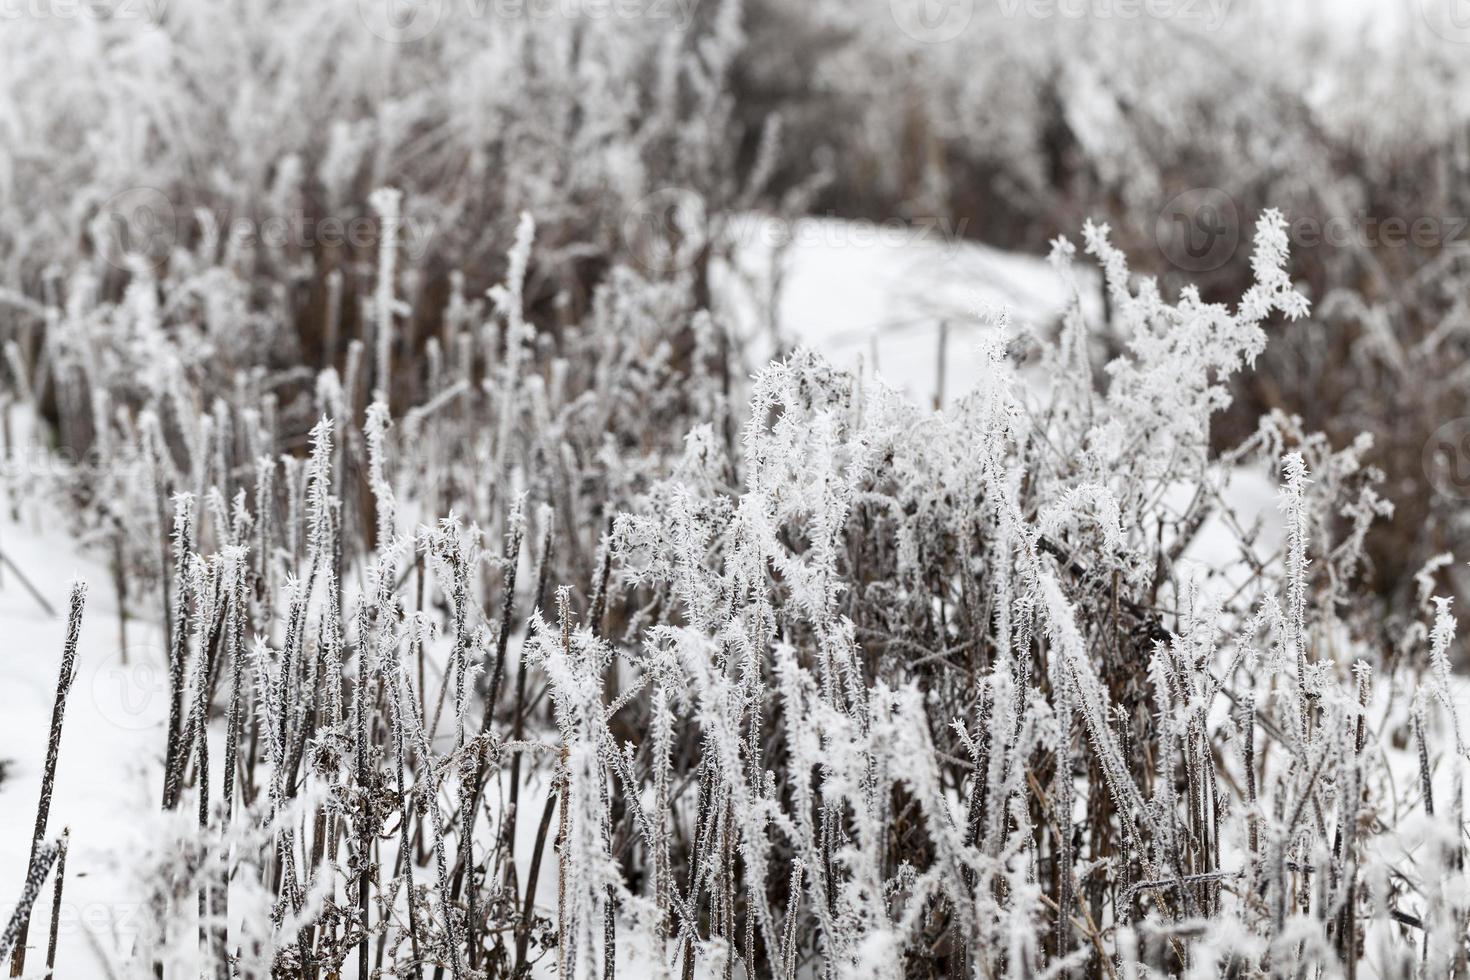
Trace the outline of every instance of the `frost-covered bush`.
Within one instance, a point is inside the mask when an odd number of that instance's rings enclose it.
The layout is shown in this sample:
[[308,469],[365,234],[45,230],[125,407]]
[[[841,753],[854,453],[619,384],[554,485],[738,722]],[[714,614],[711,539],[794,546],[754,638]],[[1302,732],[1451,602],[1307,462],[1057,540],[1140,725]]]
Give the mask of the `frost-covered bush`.
[[[154,774],[162,813],[136,884],[153,930],[114,955],[117,974],[531,976],[752,977],[1450,975],[1465,968],[1460,727],[1448,657],[1456,623],[1426,574],[1396,649],[1378,643],[1359,593],[1366,529],[1387,511],[1363,440],[1341,449],[1278,414],[1225,454],[1212,449],[1211,424],[1229,404],[1231,381],[1264,351],[1268,322],[1309,312],[1289,275],[1284,218],[1268,212],[1258,224],[1250,290],[1229,306],[1133,276],[1105,227],[1087,226],[1083,244],[1106,278],[1108,323],[1088,322],[1070,275],[1078,247],[1058,239],[1052,258],[1074,301],[1056,339],[1027,335],[987,312],[982,371],[957,407],[934,413],[801,350],[760,370],[745,390],[688,275],[652,281],[619,267],[593,297],[587,321],[548,337],[524,313],[536,229],[526,218],[487,308],[457,312],[404,373],[426,396],[395,412],[374,388],[367,347],[354,345],[347,368],[278,384],[258,371],[222,385],[187,346],[147,342],[162,316],[143,293],[122,304],[49,309],[70,423],[147,476],[110,485],[130,600],[167,623],[171,713]],[[1282,550],[1272,555],[1243,527],[1232,544],[1249,575],[1227,586],[1185,557],[1210,521],[1233,527],[1228,480],[1263,467],[1281,484]],[[286,416],[315,419],[304,454],[291,453]],[[398,302],[385,263],[377,310]],[[1121,354],[1100,365],[1101,337],[1121,340]]]
[[[31,358],[45,329],[37,307],[115,301],[152,277],[168,295],[158,318],[172,334],[200,331],[231,349],[207,354],[238,368],[344,367],[347,344],[356,337],[374,347],[372,297],[380,254],[396,241],[404,330],[396,342],[400,364],[417,362],[448,307],[500,281],[519,213],[536,214],[542,243],[528,288],[528,314],[543,325],[570,325],[587,313],[594,292],[613,265],[630,264],[661,274],[662,238],[639,230],[672,222],[668,193],[698,195],[713,210],[758,193],[761,177],[739,162],[743,134],[730,119],[729,73],[744,44],[738,3],[654,5],[640,17],[600,6],[443,2],[404,8],[377,0],[145,3],[75,16],[7,17],[0,38],[0,307],[22,319],[21,350]],[[370,192],[388,185],[402,192],[392,218],[370,204]],[[393,16],[424,19],[427,29],[398,39],[391,28]],[[698,242],[682,267],[702,267]]]
[[[1147,4],[953,3],[901,0],[550,5],[457,0],[404,6],[437,22],[421,37],[393,44],[380,20],[392,1],[120,3],[126,15],[7,19],[0,37],[0,310],[16,319],[20,362],[44,381],[47,310],[118,302],[137,281],[124,245],[147,235],[165,337],[186,343],[202,333],[209,365],[285,372],[330,366],[347,376],[351,341],[362,340],[377,366],[381,323],[374,296],[387,221],[369,202],[374,188],[398,187],[398,336],[390,363],[405,369],[387,388],[396,414],[427,400],[420,362],[445,319],[470,315],[485,288],[505,277],[504,257],[523,210],[537,216],[539,245],[526,281],[527,317],[551,333],[586,320],[600,285],[622,265],[654,279],[689,270],[695,307],[709,305],[704,277],[731,209],[781,206],[881,219],[912,216],[994,243],[1035,249],[1091,216],[1106,215],[1116,242],[1173,291],[1192,281],[1207,300],[1233,298],[1249,286],[1247,218],[1270,204],[1320,229],[1331,220],[1355,240],[1298,248],[1294,271],[1320,312],[1290,326],[1237,388],[1234,410],[1217,427],[1217,449],[1244,438],[1274,409],[1345,445],[1365,430],[1377,436],[1366,456],[1412,504],[1368,534],[1374,588],[1399,607],[1412,599],[1423,563],[1470,538],[1448,501],[1427,491],[1419,450],[1442,423],[1470,415],[1462,371],[1470,346],[1459,310],[1467,197],[1465,59],[1414,10],[1392,30],[1348,37],[1331,17],[1314,26],[1267,0]],[[1234,201],[1237,257],[1202,275],[1171,267],[1158,229],[1176,195],[1214,187]],[[1398,247],[1355,241],[1389,219],[1435,221],[1434,242]],[[941,44],[912,29],[930,14],[964,29]],[[1444,587],[1470,589],[1459,564],[1437,572]],[[365,229],[349,244],[326,244],[329,226]],[[72,430],[63,446],[87,454],[86,431]],[[55,417],[47,381],[40,386],[47,417]]]
[[[741,104],[783,102],[783,113],[802,119],[786,155],[816,154],[830,174],[817,206],[863,216],[927,215],[990,243],[1032,249],[1092,216],[1105,215],[1119,244],[1171,291],[1192,283],[1211,301],[1232,298],[1249,286],[1250,217],[1271,205],[1290,216],[1300,287],[1318,301],[1319,315],[1284,326],[1253,374],[1237,378],[1235,406],[1216,429],[1218,449],[1247,437],[1261,415],[1278,410],[1346,445],[1364,430],[1376,437],[1364,460],[1384,471],[1406,506],[1368,534],[1373,588],[1388,600],[1378,613],[1385,622],[1416,593],[1416,572],[1436,554],[1465,547],[1462,495],[1437,492],[1425,475],[1421,453],[1440,425],[1470,416],[1470,392],[1462,371],[1470,348],[1458,297],[1463,294],[1467,173],[1464,46],[1432,28],[1444,14],[1441,4],[1369,4],[1368,28],[1350,32],[1351,11],[1253,0],[1143,4],[1016,2],[937,4],[877,0],[863,4],[813,4],[810,19],[793,29],[784,3],[750,29],[767,46],[794,35],[817,59],[748,56]],[[1179,238],[1190,233],[1220,244],[1202,272],[1180,258]],[[1437,572],[1440,586],[1466,596],[1465,565],[1460,562]]]

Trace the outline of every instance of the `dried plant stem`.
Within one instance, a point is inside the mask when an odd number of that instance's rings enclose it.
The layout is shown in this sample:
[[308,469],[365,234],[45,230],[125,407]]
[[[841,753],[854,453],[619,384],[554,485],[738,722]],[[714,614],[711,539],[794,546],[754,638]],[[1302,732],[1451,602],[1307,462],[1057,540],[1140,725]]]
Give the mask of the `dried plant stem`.
[[58,844],[58,852],[53,892],[53,900],[46,963],[48,980],[53,977],[57,957],[59,932],[65,874],[66,859],[69,846],[69,828],[64,828]]
[[[52,799],[67,699],[74,679],[77,649],[86,594],[86,584],[76,581],[70,586],[68,624],[54,700],[39,800],[28,862],[28,875],[34,875],[43,849],[49,847],[44,842]],[[24,971],[27,939],[29,928],[29,903],[23,903],[25,911],[18,921],[11,958],[11,977],[20,977]],[[54,859],[57,853],[53,850],[50,857]]]
[[13,951],[18,952],[24,948],[26,926],[32,909],[44,882],[59,854],[59,844],[52,842],[44,844],[34,851],[32,862],[29,866],[20,897],[4,931],[0,935],[0,958]]

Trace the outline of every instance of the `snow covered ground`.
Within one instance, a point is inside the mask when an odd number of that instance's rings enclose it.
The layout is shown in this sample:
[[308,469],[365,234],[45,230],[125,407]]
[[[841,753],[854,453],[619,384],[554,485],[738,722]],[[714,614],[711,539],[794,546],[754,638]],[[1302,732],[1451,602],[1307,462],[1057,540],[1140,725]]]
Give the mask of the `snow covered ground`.
[[[920,225],[874,224],[815,218],[786,223],[766,216],[744,215],[734,220],[729,231],[735,245],[731,262],[719,264],[711,279],[720,304],[734,314],[740,334],[750,339],[745,361],[753,366],[763,362],[776,347],[808,346],[823,354],[836,366],[878,376],[922,404],[951,403],[972,389],[979,364],[978,331],[986,329],[978,314],[982,310],[1006,307],[1018,326],[1041,330],[1058,320],[1069,299],[1060,278],[1044,258],[1005,252],[957,237],[944,228]],[[1085,309],[1097,309],[1096,278],[1082,269],[1086,292]]]
[[[65,616],[70,580],[78,576],[90,585],[80,638],[75,681],[67,705],[47,839],[70,827],[71,837],[59,930],[58,975],[82,979],[107,976],[101,958],[129,945],[141,926],[142,909],[130,884],[128,857],[139,852],[139,835],[157,809],[158,757],[167,710],[161,634],[156,627],[130,621],[126,650],[120,645],[116,604],[105,568],[80,550],[50,513],[27,505],[16,522],[8,508],[0,525],[0,546],[57,611],[53,618],[6,568],[0,574],[0,618],[6,651],[0,661],[0,758],[5,762],[5,778],[0,783],[0,888],[7,917],[24,878],[66,625]],[[44,963],[51,898],[48,884],[31,925],[29,974]]]

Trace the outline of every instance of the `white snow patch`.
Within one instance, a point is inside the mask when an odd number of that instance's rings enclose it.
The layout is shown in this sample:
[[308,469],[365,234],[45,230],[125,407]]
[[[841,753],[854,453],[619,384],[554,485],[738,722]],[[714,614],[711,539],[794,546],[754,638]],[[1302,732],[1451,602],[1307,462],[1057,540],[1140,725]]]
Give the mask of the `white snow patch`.
[[[133,836],[151,823],[144,817],[157,811],[168,697],[162,635],[156,624],[129,621],[125,661],[118,633],[117,606],[105,568],[83,556],[62,526],[41,512],[24,511],[19,523],[8,510],[0,521],[0,547],[57,611],[50,617],[9,568],[0,571],[0,616],[8,649],[0,664],[0,757],[8,764],[0,793],[0,906],[8,917],[24,879],[39,796],[51,715],[65,633],[69,582],[79,576],[90,584],[79,640],[75,681],[67,705],[46,839],[54,839],[68,826],[71,834],[59,928],[58,974],[80,980],[107,977],[95,948],[117,957],[141,930],[144,911],[132,890],[129,857],[142,851]],[[44,966],[53,888],[48,881],[32,913],[27,972]]]
[[[877,375],[921,404],[952,403],[973,389],[980,364],[978,337],[987,326],[979,313],[1005,307],[1018,327],[1042,330],[1054,323],[1065,309],[1069,292],[1045,259],[1010,253],[958,238],[951,229],[921,225],[876,224],[820,218],[787,222],[753,213],[732,219],[732,260],[718,262],[710,277],[718,307],[732,317],[737,335],[745,339],[747,366],[759,366],[777,350],[804,344],[823,354],[837,367]],[[1096,312],[1095,277],[1081,269],[1085,286],[1084,310]]]

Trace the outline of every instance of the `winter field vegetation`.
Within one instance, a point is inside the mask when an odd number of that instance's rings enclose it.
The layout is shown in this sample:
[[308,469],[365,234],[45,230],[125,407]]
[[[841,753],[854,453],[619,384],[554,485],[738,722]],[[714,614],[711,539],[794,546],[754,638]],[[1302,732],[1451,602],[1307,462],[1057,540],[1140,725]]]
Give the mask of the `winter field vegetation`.
[[37,1],[0,9],[0,392],[5,457],[0,545],[0,956],[22,977],[787,980],[1215,977],[1436,979],[1470,975],[1470,884],[1465,867],[1466,696],[1455,610],[1470,555],[1470,231],[1470,39],[1448,4],[1422,0],[1345,24],[1244,1],[1079,4],[654,0],[626,3],[130,0],[79,6]]

